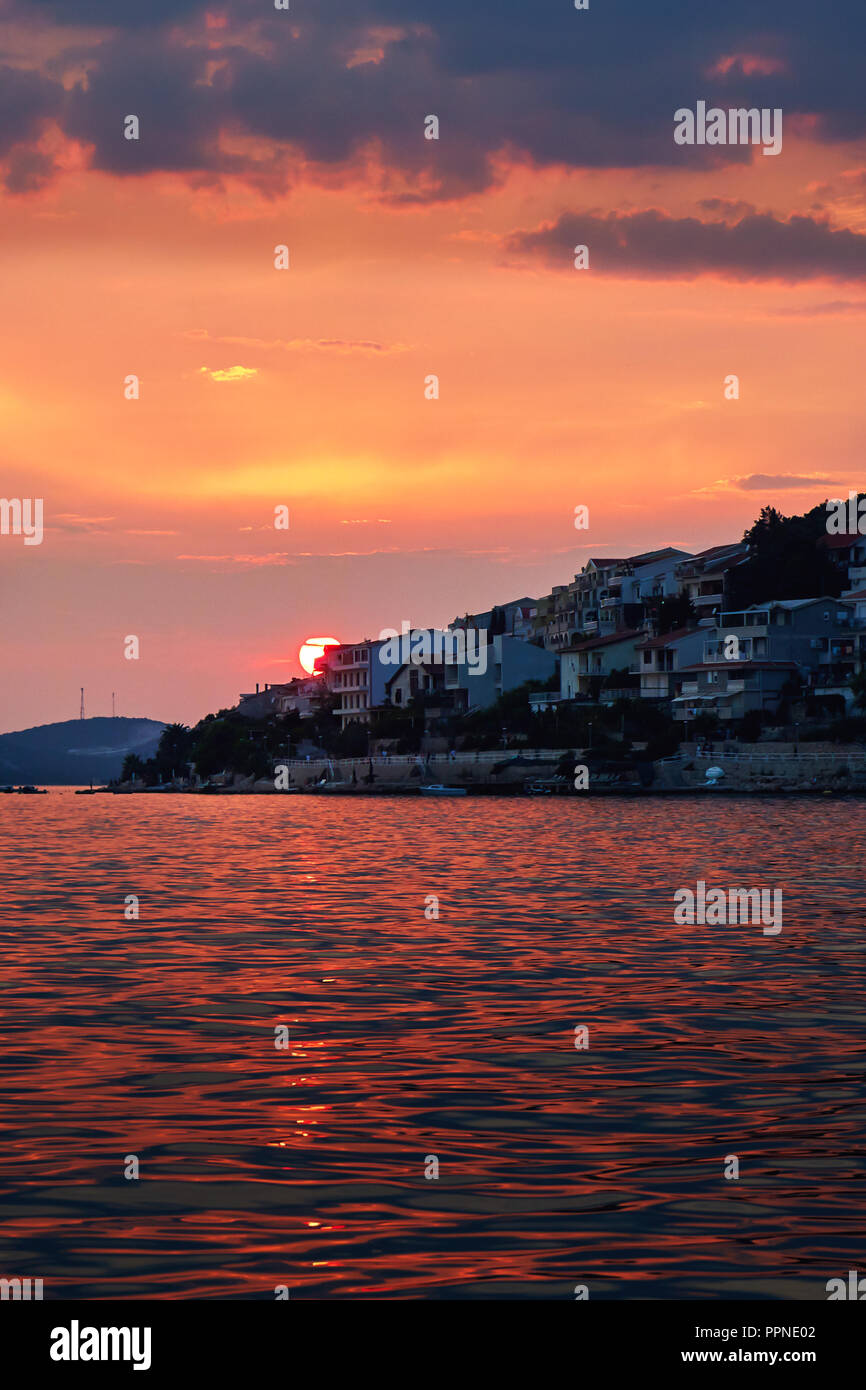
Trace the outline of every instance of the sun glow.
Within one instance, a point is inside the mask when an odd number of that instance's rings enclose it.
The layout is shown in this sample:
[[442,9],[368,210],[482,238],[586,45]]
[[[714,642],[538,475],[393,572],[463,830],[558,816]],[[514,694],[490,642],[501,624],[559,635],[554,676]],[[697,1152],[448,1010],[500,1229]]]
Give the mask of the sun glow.
[[298,654],[300,663],[306,673],[313,675],[320,674],[315,671],[315,661],[323,655],[326,648],[333,645],[340,645],[339,639],[331,637],[309,637],[301,646]]

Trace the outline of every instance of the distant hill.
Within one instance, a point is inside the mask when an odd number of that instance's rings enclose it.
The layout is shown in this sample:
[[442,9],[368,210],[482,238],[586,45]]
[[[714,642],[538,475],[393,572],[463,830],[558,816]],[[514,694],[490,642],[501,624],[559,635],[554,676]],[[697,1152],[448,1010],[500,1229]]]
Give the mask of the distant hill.
[[96,717],[83,720],[77,719],[0,735],[0,785],[22,784],[79,785],[102,783],[119,776],[124,758],[131,751],[146,759],[153,754],[165,724],[148,719]]

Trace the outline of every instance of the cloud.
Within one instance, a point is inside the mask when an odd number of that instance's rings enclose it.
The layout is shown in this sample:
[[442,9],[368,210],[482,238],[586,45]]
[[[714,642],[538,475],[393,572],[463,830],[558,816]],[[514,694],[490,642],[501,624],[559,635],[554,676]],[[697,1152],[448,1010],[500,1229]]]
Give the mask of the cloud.
[[858,301],[836,300],[812,305],[800,306],[785,306],[769,311],[772,316],[779,317],[802,318],[806,319],[829,316],[858,315],[866,313],[866,300]]
[[205,374],[212,380],[216,382],[234,382],[248,379],[258,374],[258,369],[236,365],[229,368],[210,370],[204,366],[199,369],[200,373]]
[[374,341],[360,340],[330,339],[299,339],[290,341],[283,345],[288,350],[334,350],[342,352],[361,352],[384,353],[404,351],[405,347],[401,344],[385,345]]
[[767,489],[811,489],[817,486],[843,486],[838,481],[821,475],[751,474],[719,480],[705,487],[694,489],[695,493],[709,493],[739,491],[761,491]]
[[787,71],[785,61],[777,58],[744,53],[723,56],[717,60],[708,71],[708,75],[718,77],[726,77],[732,72],[748,77],[758,74],[766,76]]
[[822,475],[752,474],[737,479],[736,484],[740,490],[749,491],[761,490],[766,487],[783,488],[810,488],[814,486],[839,485],[837,480],[829,479]]
[[492,550],[462,550],[434,546],[414,547],[403,547],[395,545],[388,547],[381,546],[364,551],[343,550],[331,551],[298,552],[291,554],[285,552],[204,554],[181,554],[176,556],[176,560],[254,568],[293,566],[307,561],[318,561],[340,559],[373,559],[379,557],[439,557],[447,559],[456,555],[495,555],[506,549],[502,546]]
[[[741,0],[710,8],[690,0],[667,0],[663,6],[628,0],[579,13],[564,0],[539,6],[516,0],[340,0],[278,12],[265,0],[231,0],[210,9],[200,0],[152,0],[132,5],[110,0],[6,0],[7,23],[32,36],[32,54],[0,80],[1,153],[34,138],[41,121],[57,119],[66,135],[91,148],[94,167],[123,176],[170,169],[200,181],[240,177],[270,195],[286,192],[295,177],[314,177],[317,166],[344,178],[362,178],[395,207],[464,197],[497,184],[502,157],[541,167],[596,168],[712,168],[753,159],[754,151],[738,146],[678,148],[672,139],[673,111],[700,98],[712,105],[782,107],[788,131],[802,121],[813,139],[850,142],[866,135],[861,56],[866,39],[866,11],[861,0],[835,0],[833,24],[811,0],[764,6]],[[141,140],[124,141],[120,125],[126,112],[140,115]],[[441,140],[423,140],[423,120],[429,112],[441,117]],[[39,26],[56,28],[46,46]]]
[[26,9],[32,13],[41,13],[56,21],[71,25],[133,28],[158,26],[168,21],[179,21],[198,11],[204,11],[212,0],[147,0],[146,4],[134,3],[119,5],[116,0],[26,0]]
[[589,246],[591,271],[641,279],[693,279],[706,273],[737,281],[774,280],[797,282],[823,278],[858,281],[866,276],[866,236],[810,217],[795,215],[784,221],[768,213],[749,214],[736,223],[704,222],[694,217],[675,218],[657,209],[626,213],[563,213],[555,223],[514,233],[504,242],[508,251],[565,271],[572,271],[575,245]]
[[50,529],[54,529],[73,533],[104,534],[116,518],[112,516],[98,517],[87,517],[74,513],[60,513],[52,517],[52,525]]
[[366,352],[381,354],[406,351],[405,345],[399,343],[387,344],[372,340],[338,339],[318,339],[302,338],[287,340],[225,335],[212,335],[205,329],[192,329],[185,332],[183,336],[194,340],[268,351],[287,351],[291,352],[308,351]]
[[38,191],[51,182],[59,167],[52,156],[37,148],[22,145],[16,147],[11,151],[6,165],[5,184],[7,191],[13,194],[23,194]]
[[756,206],[744,200],[719,197],[711,197],[699,200],[698,206],[702,209],[711,213],[719,213],[725,221],[735,220],[757,212]]
[[[54,81],[38,72],[0,64],[0,157],[6,157],[17,145],[38,139],[46,122],[59,116],[63,102],[62,88]],[[20,161],[24,155],[20,150],[17,157]]]
[[181,561],[192,561],[204,563],[225,564],[253,567],[267,567],[292,565],[298,562],[296,557],[283,553],[273,553],[260,555],[244,553],[230,554],[180,554],[176,558]]

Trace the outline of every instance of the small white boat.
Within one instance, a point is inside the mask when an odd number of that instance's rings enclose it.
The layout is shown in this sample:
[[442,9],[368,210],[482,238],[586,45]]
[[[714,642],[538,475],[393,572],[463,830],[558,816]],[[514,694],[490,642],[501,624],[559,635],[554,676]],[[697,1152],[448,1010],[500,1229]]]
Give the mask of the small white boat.
[[467,795],[467,789],[463,788],[448,786],[441,784],[431,784],[426,786],[422,785],[420,789],[422,795],[433,796],[463,796]]

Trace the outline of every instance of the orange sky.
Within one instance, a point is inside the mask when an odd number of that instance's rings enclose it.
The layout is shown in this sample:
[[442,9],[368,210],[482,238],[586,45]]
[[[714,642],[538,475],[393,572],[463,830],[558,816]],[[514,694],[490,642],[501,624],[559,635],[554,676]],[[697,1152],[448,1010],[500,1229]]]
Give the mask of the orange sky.
[[[792,513],[861,483],[863,290],[830,279],[737,281],[708,272],[689,280],[555,269],[512,250],[507,241],[576,207],[602,212],[656,208],[671,216],[713,220],[702,199],[741,200],[781,218],[810,213],[821,185],[821,214],[836,227],[864,231],[863,142],[826,146],[787,129],[783,156],[712,170],[577,170],[503,161],[499,187],[435,205],[384,205],[368,166],[329,177],[319,167],[297,167],[289,193],[268,197],[231,177],[209,184],[167,171],[125,177],[91,168],[88,150],[53,129],[41,137],[62,168],[43,190],[2,194],[3,321],[0,366],[3,497],[44,496],[46,536],[39,548],[0,536],[0,615],[6,678],[0,691],[0,731],[77,715],[79,685],[87,687],[88,714],[109,714],[114,689],[121,713],[192,722],[260,682],[299,673],[296,651],[308,633],[329,632],[350,641],[408,620],[425,625],[568,581],[590,553],[626,554],[670,543],[692,550],[738,536],[766,502]],[[735,481],[754,474],[806,476],[816,483],[744,489]],[[274,245],[290,245],[291,270],[273,269]],[[591,531],[574,532],[575,505],[590,506]],[[126,374],[141,376],[141,400],[123,400]],[[140,636],[141,660],[123,660],[123,637]],[[741,400],[724,401],[726,374],[740,376]],[[273,529],[276,505],[289,505],[291,530]],[[441,399],[423,399],[427,374],[440,376]]]

